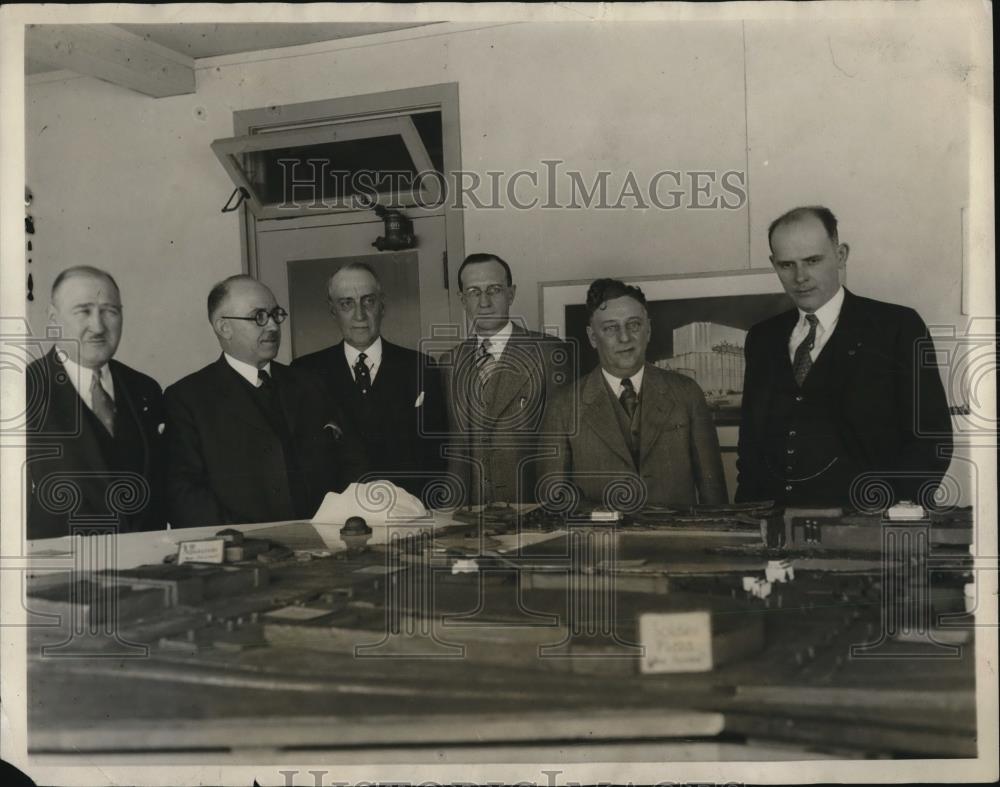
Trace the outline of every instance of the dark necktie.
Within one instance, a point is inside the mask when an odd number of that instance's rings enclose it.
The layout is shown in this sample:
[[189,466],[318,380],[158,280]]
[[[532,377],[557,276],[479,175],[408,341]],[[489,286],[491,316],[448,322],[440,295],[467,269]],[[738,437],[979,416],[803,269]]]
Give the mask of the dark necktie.
[[283,413],[276,386],[271,376],[263,369],[258,369],[258,380],[260,384],[257,389],[258,396],[265,409],[267,416],[283,439],[288,433],[288,427]]
[[793,364],[793,374],[797,384],[801,387],[809,372],[813,363],[811,355],[815,342],[818,319],[814,314],[806,314],[805,318],[809,325],[809,333],[798,346],[795,352]]
[[95,414],[111,436],[114,436],[114,429],[115,407],[114,403],[102,384],[100,370],[94,370],[92,374],[92,380],[90,389],[92,409]]
[[630,420],[634,417],[638,404],[638,396],[630,378],[624,378],[621,382],[622,389],[619,398],[619,400]]
[[296,453],[293,449],[291,432],[285,416],[278,387],[271,376],[264,369],[258,369],[259,387],[255,390],[283,446],[283,454],[289,493],[294,509],[292,513],[294,517],[310,517],[315,510],[312,506],[307,484],[299,467]]
[[620,394],[619,400],[629,419],[630,442],[629,447],[634,466],[639,469],[639,424],[636,415],[639,402],[639,398],[630,378],[624,378],[621,382],[622,389]]
[[355,382],[361,394],[366,395],[371,391],[371,380],[369,368],[365,362],[367,358],[366,353],[360,353],[356,362],[353,368]]

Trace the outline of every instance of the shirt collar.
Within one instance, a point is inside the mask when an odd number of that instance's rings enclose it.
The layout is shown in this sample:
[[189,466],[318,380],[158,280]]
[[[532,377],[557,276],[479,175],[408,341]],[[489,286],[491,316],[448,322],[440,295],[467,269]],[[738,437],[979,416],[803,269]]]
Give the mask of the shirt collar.
[[369,347],[363,350],[359,350],[346,342],[343,343],[346,359],[348,364],[352,369],[357,362],[359,356],[363,351],[366,356],[366,365],[371,369],[377,367],[380,363],[383,350],[383,344],[380,335]]
[[505,326],[491,336],[484,336],[476,333],[476,344],[478,350],[485,338],[489,340],[490,354],[496,357],[502,354],[505,349],[507,343],[511,337],[513,332],[513,323],[509,320]]
[[[824,305],[817,309],[814,313],[817,318],[819,326],[825,331],[829,330],[837,323],[839,316],[845,297],[845,291],[842,285],[838,290]],[[800,310],[799,324],[806,323],[806,312]]]
[[[616,397],[620,396],[622,389],[622,382],[623,378],[616,377],[602,367],[602,374],[610,386]],[[629,378],[637,395],[640,393],[645,367],[643,366]]]
[[92,384],[92,377],[96,371],[99,375],[102,385],[110,397],[114,399],[113,380],[108,363],[96,370],[82,366],[75,362],[63,351],[57,348],[56,353],[56,358],[64,367],[71,382],[82,396],[86,391],[85,399],[89,396],[90,388]]
[[[254,387],[258,387],[259,383],[258,371],[258,367],[247,363],[235,358],[227,353],[224,353],[225,361],[249,383]],[[270,366],[269,362],[262,368],[267,374],[271,375]]]

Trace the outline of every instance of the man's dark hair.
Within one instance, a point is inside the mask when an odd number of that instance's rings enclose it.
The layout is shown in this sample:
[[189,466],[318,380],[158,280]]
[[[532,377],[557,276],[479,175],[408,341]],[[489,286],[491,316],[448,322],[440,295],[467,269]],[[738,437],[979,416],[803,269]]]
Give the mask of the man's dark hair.
[[781,226],[794,223],[804,218],[811,216],[820,220],[824,227],[829,238],[835,245],[839,243],[838,228],[838,220],[829,208],[822,206],[801,206],[793,209],[781,215],[770,224],[768,230],[768,242],[770,247],[773,233]]
[[108,280],[115,287],[120,299],[121,295],[121,291],[112,275],[106,271],[89,265],[77,265],[63,270],[57,276],[52,285],[50,292],[50,300],[54,301],[56,293],[61,284],[68,279],[77,276],[87,276],[102,277]]
[[497,255],[489,253],[474,253],[467,256],[462,263],[458,271],[458,281],[460,289],[463,289],[462,282],[462,274],[465,268],[470,265],[475,264],[491,262],[497,262],[502,266],[505,272],[507,285],[509,288],[513,283],[511,269],[507,262]]
[[629,285],[617,279],[602,278],[594,281],[589,287],[586,300],[587,318],[589,322],[595,312],[601,308],[609,301],[621,297],[631,297],[646,308],[647,304],[646,298],[640,287]]
[[207,309],[209,321],[213,322],[217,311],[229,293],[232,284],[238,281],[250,281],[254,282],[258,281],[248,274],[236,274],[225,279],[216,284],[211,290],[207,299]]

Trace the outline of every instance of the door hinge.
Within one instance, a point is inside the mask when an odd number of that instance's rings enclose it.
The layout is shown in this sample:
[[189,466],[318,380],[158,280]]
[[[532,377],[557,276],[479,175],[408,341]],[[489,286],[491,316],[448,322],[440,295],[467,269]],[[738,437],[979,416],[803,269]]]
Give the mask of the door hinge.
[[450,291],[448,256],[446,249],[442,254],[444,288],[446,291]]

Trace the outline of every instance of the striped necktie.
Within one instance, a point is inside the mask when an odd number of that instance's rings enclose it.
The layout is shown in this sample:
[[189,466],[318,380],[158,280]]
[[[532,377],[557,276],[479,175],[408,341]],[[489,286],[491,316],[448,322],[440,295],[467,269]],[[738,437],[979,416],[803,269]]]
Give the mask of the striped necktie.
[[491,343],[489,339],[483,339],[480,345],[476,360],[476,366],[481,385],[486,386],[495,369],[496,364],[496,360],[490,351]]
[[793,374],[798,386],[802,386],[813,364],[811,353],[815,343],[818,318],[813,314],[806,314],[805,318],[809,325],[809,333],[798,346],[795,352],[793,364]]
[[95,414],[111,436],[114,436],[115,406],[114,402],[102,384],[101,375],[102,370],[97,369],[92,372],[92,380],[90,389],[92,409]]

